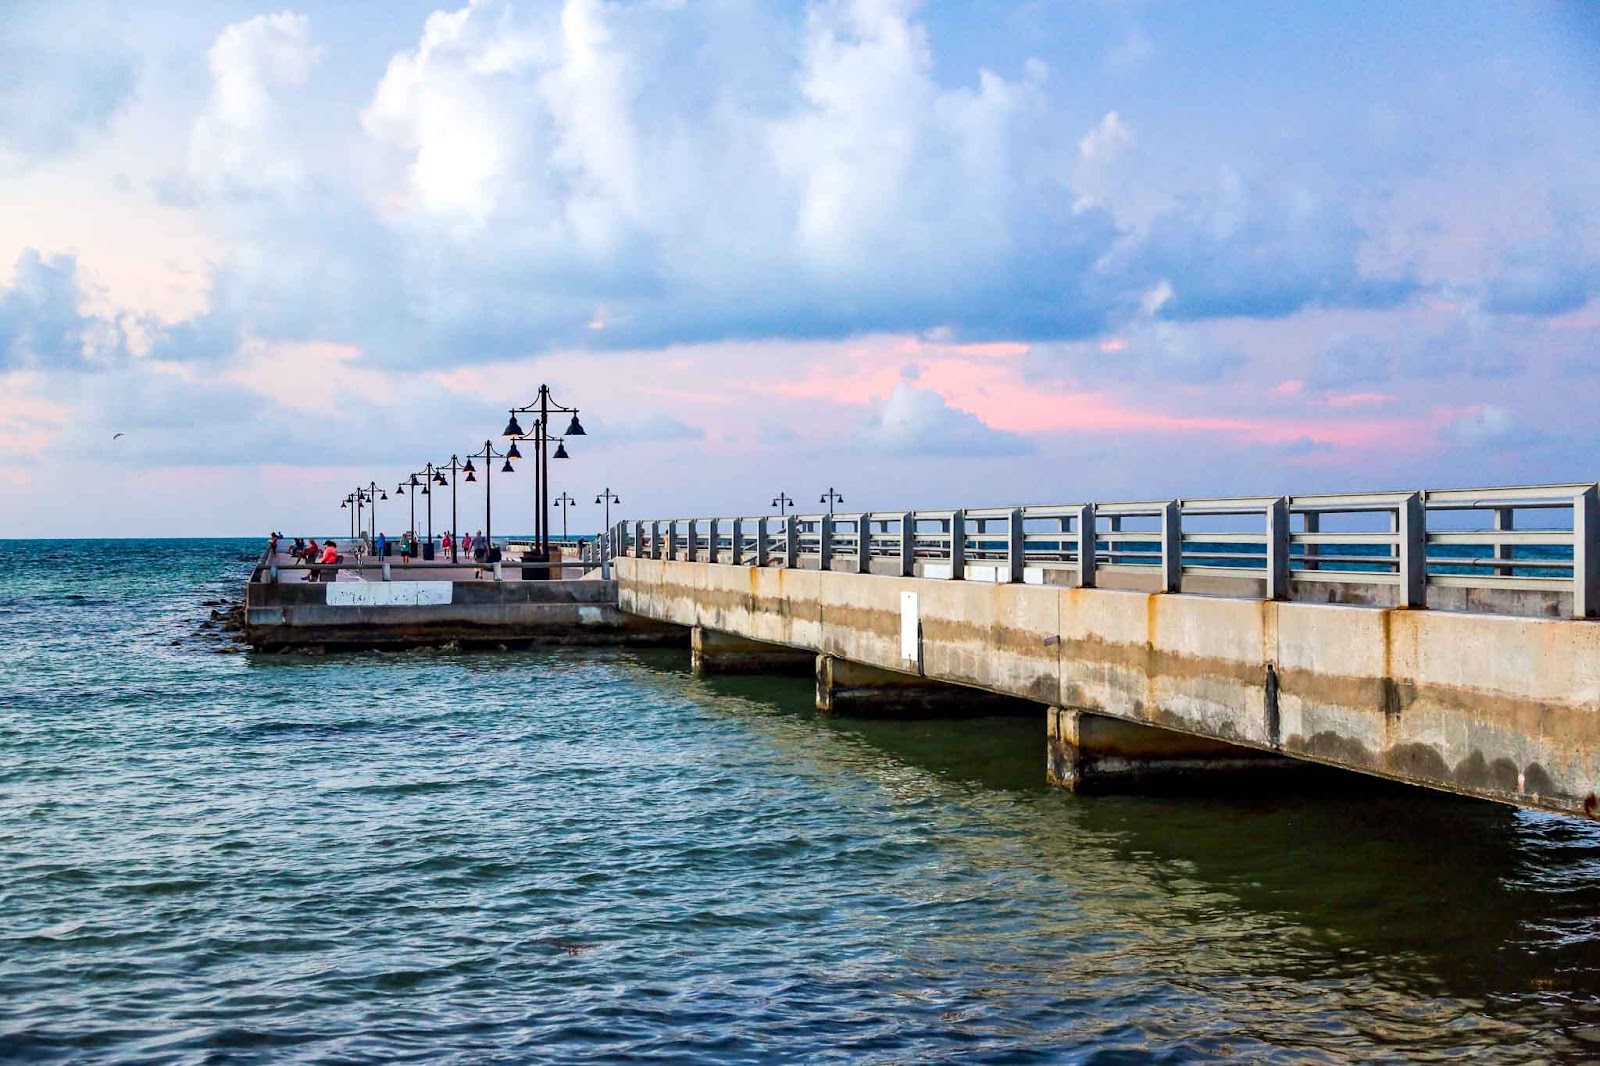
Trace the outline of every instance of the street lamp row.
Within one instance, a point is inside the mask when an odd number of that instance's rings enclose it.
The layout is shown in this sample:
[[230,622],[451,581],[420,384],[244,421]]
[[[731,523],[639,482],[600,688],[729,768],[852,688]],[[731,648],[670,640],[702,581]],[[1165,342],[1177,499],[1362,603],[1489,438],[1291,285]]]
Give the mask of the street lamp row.
[[[478,481],[475,459],[483,460],[486,538],[492,544],[492,475],[494,462],[503,460],[500,473],[515,473],[514,461],[523,458],[519,443],[532,443],[534,468],[535,550],[540,561],[549,560],[549,459],[569,459],[564,438],[587,435],[576,408],[556,403],[547,385],[541,385],[533,404],[510,409],[510,418],[502,434],[511,441],[504,453],[496,449],[492,440],[485,440],[482,448],[466,455],[464,463],[459,455],[452,455],[448,463],[429,463],[401,480],[394,491],[401,497],[411,488],[411,530],[415,530],[416,495],[427,496],[428,544],[434,542],[431,490],[434,486],[451,488],[451,561],[457,561],[458,527],[456,488],[463,475],[468,484]],[[370,532],[370,539],[376,540],[375,502],[388,500],[388,494],[374,482],[359,487],[342,501],[341,508],[351,510],[351,538]],[[570,421],[562,434],[556,435],[550,429],[551,414],[570,414]],[[567,509],[577,502],[564,492],[554,503],[563,509],[563,539],[567,534]],[[609,503],[619,502],[608,486],[603,495],[609,524]],[[534,415],[528,433],[519,424],[517,415]],[[364,509],[371,511],[364,521],[362,514]]]

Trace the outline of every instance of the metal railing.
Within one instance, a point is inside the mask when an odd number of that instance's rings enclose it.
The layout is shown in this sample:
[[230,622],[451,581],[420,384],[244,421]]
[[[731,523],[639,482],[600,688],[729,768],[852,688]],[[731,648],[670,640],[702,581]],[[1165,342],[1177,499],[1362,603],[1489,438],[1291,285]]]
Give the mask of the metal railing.
[[1413,609],[1426,606],[1430,587],[1570,594],[1574,617],[1595,617],[1600,606],[1600,485],[1581,483],[1480,489],[1175,500],[963,509],[666,519],[620,522],[594,543],[604,558],[620,555],[751,566],[785,566],[940,578],[1043,582],[1044,571],[1063,571],[1064,583],[1092,587],[1109,574],[1141,574],[1161,591],[1178,592],[1202,578],[1258,579],[1271,599],[1288,599],[1292,582],[1394,586],[1394,602]]

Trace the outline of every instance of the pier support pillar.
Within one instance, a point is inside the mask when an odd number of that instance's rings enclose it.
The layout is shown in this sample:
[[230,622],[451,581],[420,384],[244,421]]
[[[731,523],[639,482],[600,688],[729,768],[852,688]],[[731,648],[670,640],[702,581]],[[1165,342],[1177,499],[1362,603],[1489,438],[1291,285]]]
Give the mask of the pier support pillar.
[[866,717],[941,717],[1021,714],[1038,715],[1041,704],[959,685],[929,680],[918,675],[883,669],[825,655],[816,657],[816,706],[818,711]]
[[1047,710],[1047,778],[1051,784],[1079,791],[1102,791],[1177,785],[1221,774],[1247,774],[1262,771],[1306,771],[1308,764],[1272,753],[1074,709],[1055,706]]
[[807,673],[812,667],[814,653],[785,646],[756,641],[695,625],[691,633],[691,666],[695,673]]

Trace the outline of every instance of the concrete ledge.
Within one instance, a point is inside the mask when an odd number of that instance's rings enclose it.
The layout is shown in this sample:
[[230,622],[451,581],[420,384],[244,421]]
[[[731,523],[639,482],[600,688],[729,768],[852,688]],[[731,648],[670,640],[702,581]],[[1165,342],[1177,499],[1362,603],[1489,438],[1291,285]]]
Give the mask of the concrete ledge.
[[983,690],[928,679],[915,674],[869,666],[828,655],[819,655],[815,657],[816,687],[816,706],[819,711],[862,717],[951,717],[1013,715],[1037,716],[1043,709],[1039,704]]
[[753,640],[695,625],[690,633],[691,669],[698,673],[809,673],[813,668],[815,656],[805,651]]
[[1101,791],[1179,787],[1192,783],[1214,783],[1218,775],[1256,774],[1265,771],[1310,770],[1309,764],[1256,749],[1154,727],[1069,708],[1051,707],[1047,713],[1047,779],[1054,785],[1079,791]]
[[[466,645],[523,644],[684,644],[688,639],[686,630],[621,612],[615,604],[616,583],[588,580],[540,582],[454,582],[447,602],[405,602],[408,597],[380,593],[435,583],[410,582],[286,583],[250,583],[246,592],[245,634],[252,647],[268,650],[303,645],[349,648],[454,643]],[[370,589],[372,602],[329,602],[329,590],[339,589],[339,600],[347,600],[346,588]]]

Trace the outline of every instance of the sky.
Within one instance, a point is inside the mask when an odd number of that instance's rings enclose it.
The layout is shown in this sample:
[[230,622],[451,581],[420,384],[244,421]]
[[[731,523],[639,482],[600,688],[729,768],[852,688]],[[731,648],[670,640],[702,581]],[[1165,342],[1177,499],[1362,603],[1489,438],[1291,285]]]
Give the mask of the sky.
[[[833,487],[848,511],[1596,481],[1600,466],[1600,9],[1580,3],[1173,4],[1156,0],[813,0],[484,0],[457,7],[397,0],[301,4],[0,1],[0,537],[291,535],[347,530],[340,502],[359,484],[391,490],[412,471],[503,442],[505,416],[547,384],[589,429],[553,467],[554,491],[572,494],[571,528],[599,528],[601,489],[622,497],[612,519],[764,513],[780,491],[810,510]],[[497,532],[532,528],[531,471],[494,477]],[[459,526],[482,528],[483,484],[458,485]],[[391,495],[378,524],[400,532],[410,508]]]

